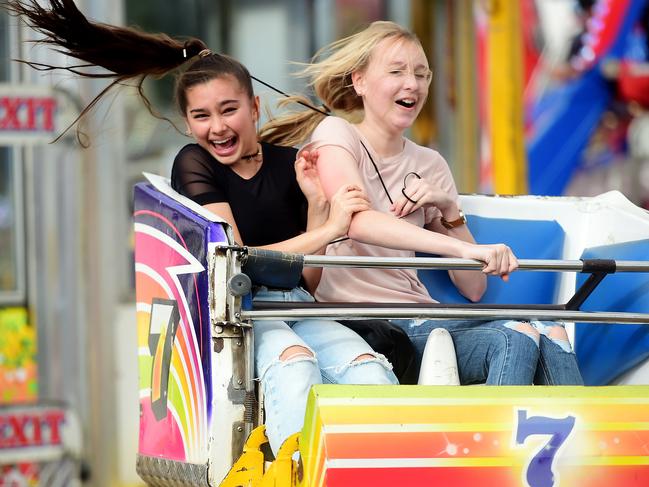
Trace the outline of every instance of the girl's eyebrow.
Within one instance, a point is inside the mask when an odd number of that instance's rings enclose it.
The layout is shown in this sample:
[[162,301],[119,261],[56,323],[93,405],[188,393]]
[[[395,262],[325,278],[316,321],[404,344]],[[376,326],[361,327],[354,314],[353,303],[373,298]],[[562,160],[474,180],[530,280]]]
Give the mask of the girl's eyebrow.
[[[232,103],[236,103],[239,101],[236,99],[227,99],[229,100],[224,100],[220,102],[219,101],[218,107],[220,108],[224,106],[225,105]],[[207,109],[199,107],[191,110],[190,109],[189,113],[202,112],[208,111]]]
[[237,103],[240,101],[237,99],[228,99],[221,101],[219,104],[219,106],[222,106],[231,103]]

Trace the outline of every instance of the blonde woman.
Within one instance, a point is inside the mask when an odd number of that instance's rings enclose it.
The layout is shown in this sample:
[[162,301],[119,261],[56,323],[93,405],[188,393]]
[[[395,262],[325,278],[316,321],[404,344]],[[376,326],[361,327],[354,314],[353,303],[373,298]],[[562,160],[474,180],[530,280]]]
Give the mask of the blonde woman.
[[[458,193],[447,162],[436,151],[415,144],[403,135],[417,117],[427,96],[432,74],[422,46],[412,33],[391,22],[375,22],[361,32],[336,42],[320,51],[303,72],[324,104],[344,116],[360,112],[360,123],[350,123],[346,119],[311,111],[275,120],[263,128],[263,135],[270,140],[299,143],[311,133],[312,149],[318,152],[317,168],[325,195],[330,198],[343,186],[353,184],[363,189],[370,199],[371,208],[354,214],[348,230],[349,239],[330,244],[327,249],[327,255],[358,255],[384,257],[412,257],[416,251],[451,257],[475,259],[484,262],[483,271],[450,271],[451,280],[461,293],[471,301],[479,301],[486,288],[486,275],[497,275],[506,280],[518,265],[516,257],[506,245],[476,245],[458,203]],[[582,380],[564,328],[557,323],[494,321],[481,323],[401,320],[394,322],[406,330],[420,354],[432,329],[442,326],[449,331],[455,344],[461,383],[530,384],[534,380],[546,384],[581,384]],[[315,295],[318,301],[354,301],[428,303],[435,302],[417,276],[416,271],[407,269],[360,269],[326,268]]]

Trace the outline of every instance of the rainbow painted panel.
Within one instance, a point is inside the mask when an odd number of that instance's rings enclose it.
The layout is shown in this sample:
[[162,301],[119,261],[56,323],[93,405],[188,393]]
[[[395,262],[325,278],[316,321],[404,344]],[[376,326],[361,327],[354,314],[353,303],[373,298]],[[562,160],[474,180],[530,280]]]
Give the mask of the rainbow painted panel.
[[205,257],[208,241],[225,241],[225,234],[207,226],[219,226],[204,221],[170,199],[139,184],[136,188],[135,229],[135,256],[140,415],[139,454],[189,463],[204,464],[208,462],[208,432],[211,416],[210,333],[208,303],[208,282]]
[[315,487],[370,486],[374,487],[432,485],[499,487],[549,487],[570,486],[608,487],[615,485],[628,487],[649,485],[649,386],[599,387],[504,387],[364,386],[318,385],[311,390],[304,427],[300,440],[300,449],[304,464],[304,485]]

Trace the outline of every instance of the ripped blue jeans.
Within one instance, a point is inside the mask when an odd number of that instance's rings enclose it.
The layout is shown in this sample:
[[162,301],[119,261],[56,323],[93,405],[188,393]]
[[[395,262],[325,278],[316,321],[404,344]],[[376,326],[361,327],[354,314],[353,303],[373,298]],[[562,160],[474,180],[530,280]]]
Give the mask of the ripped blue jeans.
[[568,341],[553,335],[561,336],[562,325],[554,322],[542,322],[522,323],[504,320],[485,322],[468,321],[406,320],[391,320],[405,330],[415,346],[420,359],[430,332],[435,328],[444,328],[449,331],[454,342],[461,384],[471,384],[484,383],[492,385],[528,385],[534,383],[542,385],[582,385],[583,381],[579,372],[575,356]]
[[[334,321],[313,319],[294,322],[287,322],[276,320],[253,321],[255,366],[255,375],[262,383],[264,395],[266,432],[272,449],[276,454],[284,439],[302,429],[308,393],[312,385],[322,383],[353,384],[397,384],[398,381],[385,357],[376,353],[360,336],[348,328]],[[290,301],[313,302],[313,297],[301,287],[290,291],[270,290],[262,286],[254,296],[254,300],[265,301]],[[306,351],[285,360],[279,359],[283,352],[293,346],[303,347]],[[355,359],[366,354],[373,355],[375,359]]]
[[583,385],[583,379],[579,370],[575,354],[569,341],[562,323],[552,322],[531,321],[530,325],[538,332],[539,358],[533,384],[542,385]]

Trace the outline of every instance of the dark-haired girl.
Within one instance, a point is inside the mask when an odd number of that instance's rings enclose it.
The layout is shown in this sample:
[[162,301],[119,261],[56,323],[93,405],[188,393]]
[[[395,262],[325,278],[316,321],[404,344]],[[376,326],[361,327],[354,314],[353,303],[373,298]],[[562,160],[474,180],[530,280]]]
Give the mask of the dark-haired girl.
[[[182,67],[176,83],[176,99],[189,133],[196,142],[183,147],[175,159],[172,171],[172,184],[175,189],[221,217],[232,226],[237,243],[290,252],[313,253],[320,252],[327,243],[346,234],[353,213],[369,208],[365,195],[354,185],[345,185],[328,201],[324,196],[314,165],[315,155],[306,153],[296,161],[296,149],[257,140],[256,126],[259,116],[259,101],[253,92],[250,74],[242,64],[229,57],[211,52],[203,42],[194,38],[181,42],[162,34],[150,35],[133,29],[89,22],[77,9],[72,0],[51,0],[45,9],[33,0],[7,3],[9,9],[25,18],[28,24],[46,36],[46,42],[87,63],[106,68],[114,84],[134,79],[140,84],[149,75],[160,76]],[[254,322],[255,369],[264,391],[267,435],[275,453],[287,435],[301,430],[309,387],[319,382],[391,384],[398,383],[388,361],[374,351],[360,336],[337,322],[322,320],[304,320],[298,322],[264,321]],[[286,292],[260,288],[254,299],[272,300],[313,301],[312,296],[301,287]],[[302,276],[307,287],[315,287],[319,276],[311,270]]]

